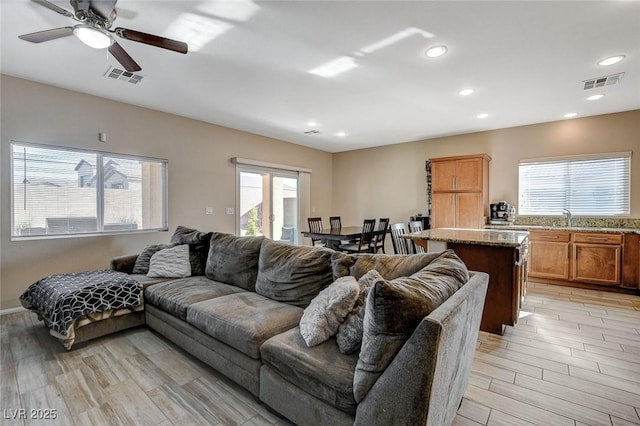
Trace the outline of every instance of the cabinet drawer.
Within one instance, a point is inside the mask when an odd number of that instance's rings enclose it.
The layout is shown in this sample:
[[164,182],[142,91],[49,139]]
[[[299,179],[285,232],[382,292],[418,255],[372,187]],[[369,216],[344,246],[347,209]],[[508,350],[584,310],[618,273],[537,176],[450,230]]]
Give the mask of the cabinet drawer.
[[569,242],[571,236],[570,232],[560,231],[530,231],[529,238],[532,241],[539,241],[562,242]]
[[622,234],[604,233],[574,233],[573,238],[574,238],[574,242],[579,243],[604,244],[622,244]]

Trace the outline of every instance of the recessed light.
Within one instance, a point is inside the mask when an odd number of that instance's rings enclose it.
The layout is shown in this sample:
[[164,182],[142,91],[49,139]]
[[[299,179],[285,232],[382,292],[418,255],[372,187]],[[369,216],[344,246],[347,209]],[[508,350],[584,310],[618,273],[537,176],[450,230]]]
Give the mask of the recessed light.
[[336,135],[338,137],[343,137],[347,136],[347,133],[343,131],[339,131],[341,132],[337,132]]
[[621,61],[625,58],[625,55],[617,55],[615,56],[609,57],[598,62],[599,65],[604,66],[609,66],[617,63]]
[[475,116],[479,119],[484,119],[488,117],[490,115],[486,113],[482,113]]
[[471,88],[467,88],[459,91],[458,94],[461,96],[468,96],[474,93],[475,91],[475,90]]
[[563,117],[568,118],[572,118],[577,116],[578,114],[575,112],[571,112],[563,115],[565,116]]
[[425,53],[427,57],[434,58],[439,57],[445,54],[448,50],[446,46],[442,45],[438,46],[435,46],[428,49],[427,49]]
[[602,94],[594,94],[596,95],[592,95],[588,97],[587,96],[587,100],[592,101],[601,99],[606,95]]
[[313,127],[317,126],[318,123],[315,121],[308,121],[306,126]]

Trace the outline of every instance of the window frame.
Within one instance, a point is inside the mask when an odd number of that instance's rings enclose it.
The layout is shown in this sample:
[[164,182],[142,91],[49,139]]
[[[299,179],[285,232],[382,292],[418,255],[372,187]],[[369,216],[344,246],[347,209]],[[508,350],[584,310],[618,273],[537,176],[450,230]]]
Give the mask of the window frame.
[[[524,159],[520,160],[518,166],[518,214],[522,216],[556,216],[564,214],[559,211],[552,211],[548,213],[532,212],[522,212],[522,197],[523,195],[521,171],[522,166],[535,164],[536,163],[541,164],[560,163],[567,167],[572,163],[577,163],[585,161],[593,162],[600,161],[605,162],[614,159],[618,159],[626,161],[626,169],[627,173],[626,178],[626,212],[606,215],[595,213],[588,213],[572,212],[574,216],[581,217],[608,218],[621,218],[630,217],[631,211],[631,163],[632,151],[620,152],[592,154],[571,156]],[[567,188],[563,184],[563,189],[566,194]],[[571,206],[563,208],[571,210]],[[593,208],[593,203],[587,206]],[[569,196],[566,200],[570,200]]]
[[[60,145],[35,143],[16,140],[11,140],[9,148],[10,164],[10,175],[11,241],[25,241],[49,239],[59,239],[89,237],[106,236],[125,234],[135,234],[168,231],[168,159],[126,154],[72,147]],[[35,148],[67,152],[80,153],[96,157],[96,215],[98,224],[96,232],[56,234],[14,235],[16,230],[15,217],[15,207],[14,159],[14,151],[18,147]],[[162,164],[162,223],[160,227],[130,230],[104,230],[104,191],[103,160],[104,156],[110,159],[119,159],[131,161],[153,162]]]

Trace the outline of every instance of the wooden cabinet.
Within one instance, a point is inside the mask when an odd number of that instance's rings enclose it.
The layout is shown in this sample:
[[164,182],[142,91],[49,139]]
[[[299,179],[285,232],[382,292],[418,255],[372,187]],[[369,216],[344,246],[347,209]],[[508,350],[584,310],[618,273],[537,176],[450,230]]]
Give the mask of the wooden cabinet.
[[432,228],[481,228],[484,224],[484,218],[488,213],[488,185],[490,157],[484,154],[466,156],[435,158],[430,159],[431,165],[432,200],[431,223]]
[[473,156],[457,157],[453,159],[431,159],[432,163],[432,191],[475,191],[479,192],[483,190],[483,181],[485,172],[485,161],[488,161],[488,157],[484,155],[479,156]]
[[514,326],[517,322],[519,315],[521,299],[526,288],[525,275],[522,268],[526,267],[526,251],[521,247],[495,246],[478,244],[456,243],[447,243],[447,248],[452,249],[463,261],[469,270],[481,271],[489,274],[489,283],[480,327],[481,331],[503,335],[504,325]]
[[530,245],[529,272],[530,277],[565,280],[569,280],[570,262],[570,232],[564,231],[530,231],[529,237]]
[[[594,284],[610,286],[638,288],[638,269],[623,268],[623,263],[634,258],[638,252],[625,247],[625,236],[617,233],[591,232],[579,232],[547,230],[529,230],[530,249],[529,270],[530,277],[548,280],[553,283],[562,284],[574,283],[579,284]],[[635,241],[631,234],[627,240]]]
[[432,211],[438,211],[434,216],[438,220],[434,220],[432,228],[481,228],[483,224],[483,217],[481,212],[483,211],[483,199],[481,193],[435,193],[432,198]]
[[572,263],[571,280],[589,283],[609,285],[620,286],[621,268],[622,235],[618,234],[584,233],[575,233],[573,236],[573,256]]

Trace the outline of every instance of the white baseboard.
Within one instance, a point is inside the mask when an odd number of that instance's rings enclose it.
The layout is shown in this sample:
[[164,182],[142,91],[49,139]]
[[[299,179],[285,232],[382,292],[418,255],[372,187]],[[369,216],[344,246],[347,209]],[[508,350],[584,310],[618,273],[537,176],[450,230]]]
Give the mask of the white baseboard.
[[23,307],[14,307],[16,308],[12,308],[1,310],[0,311],[0,316],[7,314],[15,313],[20,312],[26,311],[27,310]]

